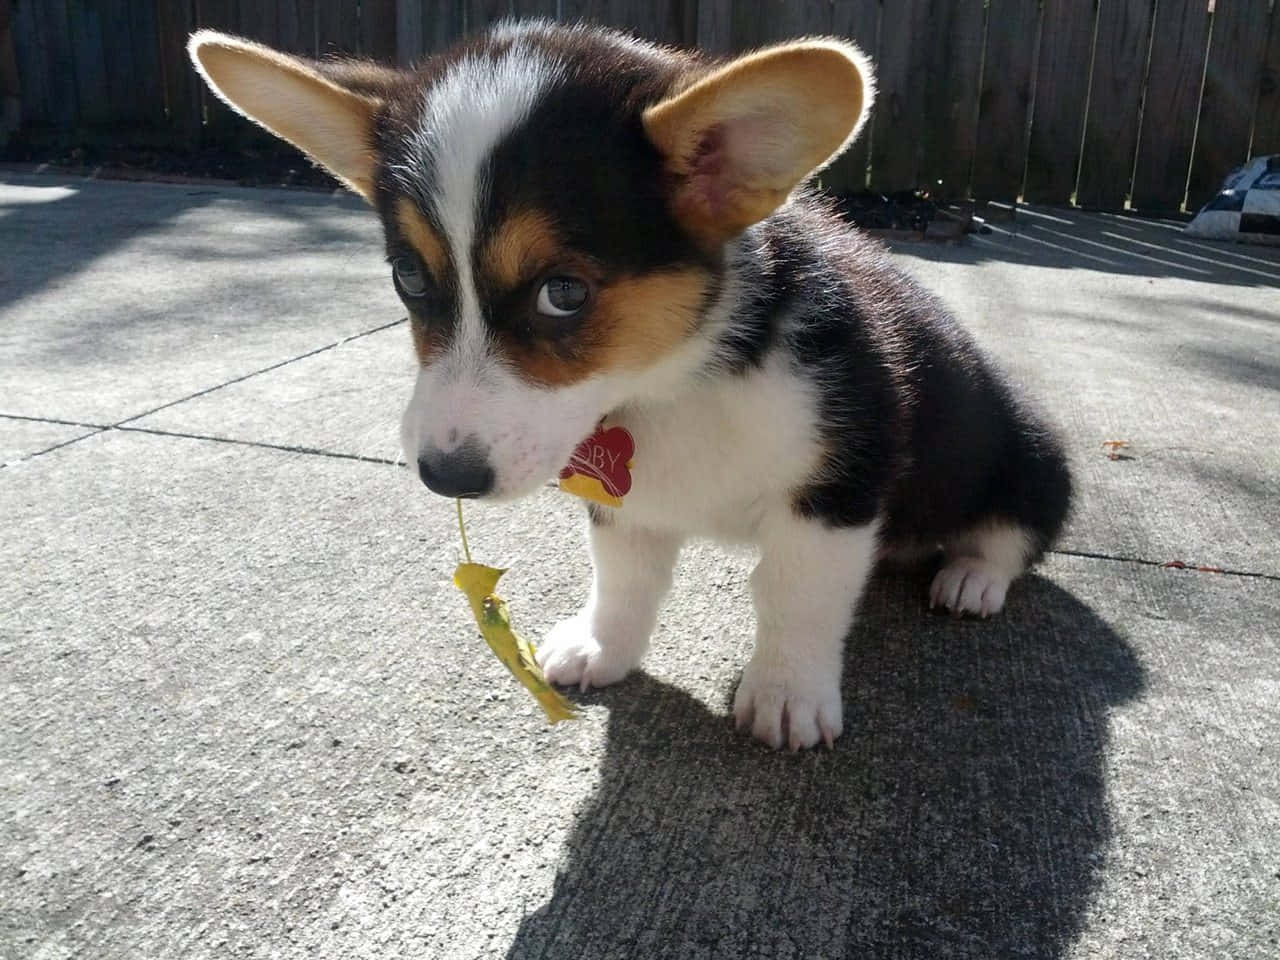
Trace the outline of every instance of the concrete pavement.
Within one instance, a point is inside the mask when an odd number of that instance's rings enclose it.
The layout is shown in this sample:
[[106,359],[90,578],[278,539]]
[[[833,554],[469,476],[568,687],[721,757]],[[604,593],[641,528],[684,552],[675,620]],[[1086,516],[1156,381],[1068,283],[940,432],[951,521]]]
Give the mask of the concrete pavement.
[[[413,363],[373,219],[355,199],[300,192],[0,177],[0,503],[5,519],[0,586],[0,957],[1006,958],[1271,958],[1280,951],[1280,251],[1189,242],[1170,224],[1041,209],[959,247],[901,246],[899,261],[939,293],[1066,427],[1081,497],[1065,541],[991,623],[955,622],[924,611],[925,576],[878,579],[850,640],[845,681],[846,733],[833,752],[780,756],[732,733],[727,704],[750,647],[749,558],[700,543],[687,549],[644,671],[611,690],[582,697],[584,719],[551,729],[483,647],[449,578],[458,553],[452,510],[392,463]],[[534,638],[581,602],[589,576],[577,506],[550,490],[516,506],[470,508],[469,530],[477,557],[513,568],[503,585],[518,626]],[[1229,573],[1165,568],[1173,560]],[[1129,444],[1109,460],[1104,441]]]

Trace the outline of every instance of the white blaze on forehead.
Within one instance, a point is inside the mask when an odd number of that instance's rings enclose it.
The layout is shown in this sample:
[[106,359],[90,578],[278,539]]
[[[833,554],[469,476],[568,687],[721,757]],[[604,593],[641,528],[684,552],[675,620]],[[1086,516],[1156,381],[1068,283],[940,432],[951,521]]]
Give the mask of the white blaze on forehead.
[[476,219],[489,187],[485,173],[487,163],[499,142],[527,117],[541,94],[560,72],[558,62],[518,41],[497,57],[469,55],[454,65],[428,90],[418,131],[410,139],[410,161],[395,171],[435,213],[450,248],[457,273],[459,296],[459,326],[448,358],[457,376],[465,371],[478,372],[485,358],[487,337],[476,292],[471,259]]

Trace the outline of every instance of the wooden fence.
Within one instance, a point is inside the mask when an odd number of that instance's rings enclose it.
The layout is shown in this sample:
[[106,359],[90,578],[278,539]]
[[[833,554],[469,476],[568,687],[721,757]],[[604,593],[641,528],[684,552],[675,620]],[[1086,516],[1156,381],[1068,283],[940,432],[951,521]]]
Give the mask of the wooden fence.
[[16,0],[14,30],[26,124],[68,139],[106,132],[121,141],[144,136],[186,146],[242,146],[247,126],[204,92],[184,58],[184,37],[198,26],[221,28],[307,55],[352,54],[409,63],[502,17],[534,15],[608,23],[662,41],[726,53],[801,34],[836,34],[852,38],[876,60],[879,95],[869,131],[826,179],[835,189],[927,187],[946,197],[1078,204],[1092,208],[1169,210],[1202,204],[1225,174],[1251,155],[1280,152],[1280,0],[694,0],[29,0]]

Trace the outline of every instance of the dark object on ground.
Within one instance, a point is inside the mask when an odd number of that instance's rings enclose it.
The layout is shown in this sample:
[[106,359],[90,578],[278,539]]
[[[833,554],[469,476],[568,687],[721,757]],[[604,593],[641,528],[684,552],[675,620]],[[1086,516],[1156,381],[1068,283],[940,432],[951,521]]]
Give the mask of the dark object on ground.
[[888,240],[915,240],[956,241],[972,230],[972,204],[943,204],[922,190],[881,194],[870,192],[849,193],[837,195],[837,204],[842,214],[859,228]]
[[293,186],[330,190],[340,188],[335,180],[291,148],[271,142],[244,146],[236,150],[217,148],[188,149],[163,146],[116,145],[89,141],[73,147],[52,145],[32,136],[24,136],[11,142],[0,151],[0,160],[13,163],[45,165],[70,174],[93,175],[108,179],[141,180],[225,180],[244,186],[268,187]]
[[876,230],[885,229],[924,232],[929,224],[937,215],[938,206],[931,197],[919,191],[901,191],[887,195],[865,191],[838,195],[837,199],[841,212],[856,225],[865,229]]

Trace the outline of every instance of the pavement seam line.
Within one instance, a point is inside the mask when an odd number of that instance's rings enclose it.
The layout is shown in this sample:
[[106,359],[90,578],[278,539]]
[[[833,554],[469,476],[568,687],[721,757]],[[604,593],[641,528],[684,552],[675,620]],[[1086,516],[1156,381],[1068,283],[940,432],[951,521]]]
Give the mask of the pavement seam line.
[[[122,426],[126,421],[109,425],[0,413],[0,419],[8,419],[83,427],[92,432],[5,464],[0,464],[0,468],[24,461],[104,432],[115,431],[219,443],[388,466],[402,466],[404,461],[314,448],[151,428]],[[1224,568],[1201,570],[1190,564],[1180,567],[1176,565],[1179,561],[1160,561],[1137,557],[1121,556],[1089,551],[1062,549],[1052,549],[1045,552],[1052,555],[1141,565],[1151,567],[1197,573],[1207,573],[1280,582],[1280,575],[1261,572]]]
[[392,328],[408,321],[407,316],[396,320],[349,336],[304,353],[253,371],[118,421],[111,425],[118,428],[135,421],[235,384],[240,383],[257,376],[334,349],[348,343]]
[[347,460],[394,466],[403,465],[403,461],[303,446],[290,445],[144,427],[86,423],[50,418],[42,418],[0,413],[0,418],[89,428],[91,433],[68,440],[42,451],[16,459],[0,466],[19,463],[44,453],[103,432],[122,432],[205,441]]
[[[349,336],[307,352],[250,372],[110,424],[95,424],[52,418],[0,413],[0,418],[14,419],[88,428],[91,432],[0,464],[0,469],[33,459],[112,429],[163,434],[168,432],[123,426],[145,417],[285,366],[336,348],[348,343],[395,327],[408,321],[408,316]],[[228,440],[224,442],[236,442],[345,459],[357,459],[380,463],[395,464],[399,462],[303,448],[295,448],[244,441]],[[220,440],[225,438],[171,433],[175,436],[188,436],[193,439]]]
[[302,446],[296,446],[249,440],[142,427],[114,426],[109,428],[116,431],[220,443],[337,459],[400,467],[404,461]]
[[1052,549],[1045,552],[1054,555],[1134,564],[1170,570],[1178,570],[1195,573],[1210,573],[1219,575],[1271,580],[1280,582],[1280,575],[1254,571],[1249,571],[1227,568],[1200,569],[1195,565],[1178,560],[1170,561],[1160,561],[1137,557],[1119,556],[1095,552],[1064,549]]
[[[27,461],[62,448],[107,431],[108,427],[97,427],[86,433],[25,455],[20,456],[12,460],[0,463],[0,470],[12,465]],[[61,423],[58,421],[36,421],[44,422]],[[64,425],[89,426],[77,424],[62,424]],[[19,419],[33,419],[24,417]]]

